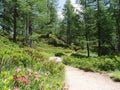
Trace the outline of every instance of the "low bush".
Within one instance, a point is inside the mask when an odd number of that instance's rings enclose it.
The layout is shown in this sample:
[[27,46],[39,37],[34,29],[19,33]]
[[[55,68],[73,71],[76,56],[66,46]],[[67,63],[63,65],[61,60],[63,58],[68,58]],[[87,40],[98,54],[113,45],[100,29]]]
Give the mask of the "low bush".
[[8,69],[9,69],[16,66],[22,66],[26,67],[31,65],[33,62],[33,60],[29,55],[18,49],[7,49],[3,48],[0,53],[0,70],[3,70],[7,68]]
[[[43,66],[37,66],[31,69],[32,68],[26,68],[22,67],[14,69],[12,69],[8,71],[1,71],[0,76],[0,90],[61,90],[63,85],[63,81],[61,81],[65,78],[63,77],[64,71],[63,71],[64,66],[62,65],[57,66],[54,62],[50,63],[46,62],[43,62]],[[42,65],[42,63],[37,64],[40,65]],[[46,66],[47,65],[49,66]],[[52,66],[54,67],[51,67]],[[48,68],[45,68],[46,67]]]
[[117,69],[120,70],[120,66],[118,65],[120,65],[119,60],[120,62],[120,57],[114,58],[116,57],[111,57],[113,58],[105,56],[101,57],[96,57],[84,58],[86,57],[81,58],[77,58],[73,56],[64,56],[63,59],[63,63],[69,65],[76,67],[81,68],[85,70],[96,71],[113,71]]
[[76,53],[72,53],[71,56],[78,58],[87,58],[87,56]]

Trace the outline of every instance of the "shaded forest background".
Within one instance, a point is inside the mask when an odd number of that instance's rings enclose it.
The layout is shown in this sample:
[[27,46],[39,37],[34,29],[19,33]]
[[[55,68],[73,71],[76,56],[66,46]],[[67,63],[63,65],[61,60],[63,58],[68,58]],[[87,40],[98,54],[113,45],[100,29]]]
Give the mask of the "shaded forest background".
[[76,3],[80,5],[80,10],[75,9],[72,5],[70,1],[71,0],[67,0],[63,10],[63,14],[64,18],[59,18],[57,14],[57,8],[58,3],[57,0],[39,0],[41,1],[35,0],[1,0],[1,4],[0,11],[1,11],[0,16],[0,20],[1,32],[4,32],[4,36],[9,35],[9,39],[13,40],[15,42],[21,41],[24,45],[27,45],[31,47],[33,42],[40,37],[44,37],[49,38],[47,37],[52,37],[56,40],[50,40],[47,42],[56,45],[54,46],[59,46],[59,45],[72,48],[76,51],[76,50],[81,49],[86,50],[88,58],[90,56],[90,52],[96,52],[99,56],[104,55],[115,54],[119,54],[120,50],[120,0],[76,0]]

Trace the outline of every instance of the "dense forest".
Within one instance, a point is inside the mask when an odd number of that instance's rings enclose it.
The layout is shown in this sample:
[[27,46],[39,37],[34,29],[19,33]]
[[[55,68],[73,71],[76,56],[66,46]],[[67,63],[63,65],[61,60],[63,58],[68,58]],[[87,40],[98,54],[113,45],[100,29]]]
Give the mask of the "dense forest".
[[[58,0],[0,0],[0,74],[1,72],[0,79],[0,90],[19,90],[15,88],[19,88],[21,90],[59,90],[62,88],[64,76],[64,65],[60,64],[60,65],[55,64],[55,62],[50,62],[46,60],[53,55],[63,57],[63,63],[69,65],[80,68],[90,71],[111,71],[116,73],[113,77],[116,80],[120,80],[120,38],[120,0],[76,0],[76,4],[80,7],[75,7],[71,4],[71,0],[67,0],[62,11],[63,18],[58,17]],[[31,86],[24,86],[29,84],[34,79],[33,77],[29,78],[28,77],[34,74],[35,81],[31,83]],[[20,77],[26,79],[26,81],[23,80],[24,83],[19,82]],[[38,71],[37,75],[33,72]],[[40,84],[36,84],[37,80]],[[54,77],[53,81],[51,77]],[[26,78],[25,75],[28,75]],[[55,68],[51,66],[57,67]],[[40,75],[39,77],[38,72]]]
[[[88,53],[88,58],[90,55],[90,51],[97,52],[99,57],[100,56],[103,55],[107,55],[115,53],[119,53],[119,33],[120,17],[120,1],[118,0],[80,0],[80,1],[78,0],[81,6],[81,10],[75,10],[70,3],[70,1],[68,0],[66,3],[64,11],[64,19],[62,22],[62,26],[60,27],[66,28],[66,35],[62,36],[63,37],[67,36],[66,37],[66,40],[67,44],[73,44],[79,46],[84,49],[86,49]],[[61,34],[63,35],[62,31],[61,29]],[[65,38],[63,38],[64,39],[65,41]],[[58,34],[59,36],[59,33]]]

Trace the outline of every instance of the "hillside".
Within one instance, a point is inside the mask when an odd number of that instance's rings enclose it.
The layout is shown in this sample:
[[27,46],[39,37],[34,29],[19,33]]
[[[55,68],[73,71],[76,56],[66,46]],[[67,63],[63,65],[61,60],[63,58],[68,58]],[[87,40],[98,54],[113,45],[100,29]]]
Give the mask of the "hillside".
[[[36,44],[38,45],[33,48],[30,48],[26,46],[22,46],[19,42],[19,44],[14,43],[6,38],[2,36],[0,36],[0,74],[0,90],[17,90],[14,88],[18,88],[20,90],[39,90],[37,89],[44,90],[51,90],[61,89],[63,85],[64,79],[64,65],[60,64],[56,64],[55,62],[48,61],[48,57],[54,55],[54,53],[60,48],[55,48],[51,46],[42,43]],[[59,50],[62,52],[62,49]]]

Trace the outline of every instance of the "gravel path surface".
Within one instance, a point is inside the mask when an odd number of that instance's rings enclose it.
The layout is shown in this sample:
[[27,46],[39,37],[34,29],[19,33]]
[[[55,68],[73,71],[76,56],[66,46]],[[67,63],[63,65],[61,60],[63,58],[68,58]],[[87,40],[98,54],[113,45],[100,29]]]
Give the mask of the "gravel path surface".
[[92,72],[86,72],[82,70],[68,66],[66,66],[66,76],[65,87],[68,87],[68,89],[63,89],[66,90],[120,90],[120,82],[115,82],[110,79],[109,75],[105,74],[96,73]]

